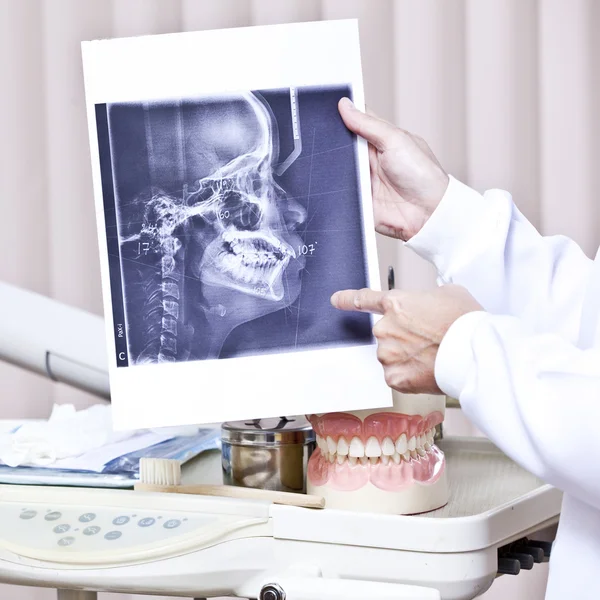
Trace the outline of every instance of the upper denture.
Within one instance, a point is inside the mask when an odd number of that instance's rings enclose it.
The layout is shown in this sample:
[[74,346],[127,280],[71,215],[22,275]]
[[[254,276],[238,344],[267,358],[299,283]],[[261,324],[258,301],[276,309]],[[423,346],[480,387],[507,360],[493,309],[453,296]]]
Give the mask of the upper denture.
[[316,434],[324,438],[329,435],[336,443],[340,436],[344,436],[347,441],[351,440],[354,437],[362,438],[362,421],[357,417],[348,413],[343,413],[330,413],[321,416],[311,415],[308,418]]
[[347,413],[330,413],[318,416],[311,414],[308,418],[316,434],[324,438],[331,437],[335,443],[342,435],[349,444],[354,437],[358,437],[365,445],[372,436],[381,444],[386,437],[391,438],[394,442],[404,434],[409,438],[422,436],[428,431],[443,421],[443,414],[437,410],[425,416],[386,412],[375,413],[368,416],[362,421],[354,415]]

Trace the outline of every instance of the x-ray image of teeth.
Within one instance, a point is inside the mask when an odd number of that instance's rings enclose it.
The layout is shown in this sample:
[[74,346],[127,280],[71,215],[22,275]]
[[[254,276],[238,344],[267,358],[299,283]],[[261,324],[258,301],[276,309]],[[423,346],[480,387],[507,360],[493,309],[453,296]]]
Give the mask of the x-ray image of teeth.
[[330,295],[339,289],[368,287],[355,137],[346,129],[336,108],[340,97],[352,95],[349,86],[264,90],[208,97],[96,105],[115,334],[118,366],[212,359],[373,343],[370,315],[338,312],[330,306]]

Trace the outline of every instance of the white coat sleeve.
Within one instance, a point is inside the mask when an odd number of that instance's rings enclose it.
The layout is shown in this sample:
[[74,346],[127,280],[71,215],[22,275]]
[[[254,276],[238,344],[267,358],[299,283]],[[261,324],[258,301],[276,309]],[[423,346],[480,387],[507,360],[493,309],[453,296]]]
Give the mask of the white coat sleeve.
[[436,266],[440,283],[453,283],[465,286],[487,311],[496,314],[506,314],[520,317],[540,333],[554,331],[574,342],[577,338],[582,304],[592,262],[573,241],[563,236],[542,237],[517,209],[509,193],[499,190],[489,190],[482,195],[450,176],[448,189],[438,207],[419,233],[405,244]]
[[450,328],[440,346],[435,367],[436,380],[443,393],[460,400],[462,410],[498,447],[516,462],[545,481],[600,510],[600,436],[598,430],[600,419],[600,346],[584,351],[554,333],[539,334],[516,317],[474,312],[459,318]]
[[600,436],[596,433],[600,418],[600,340],[593,349],[582,351],[574,345],[578,335],[582,304],[591,274],[592,264],[575,243],[563,237],[543,238],[515,207],[509,195],[498,190],[487,191],[483,196],[452,178],[441,204],[422,230],[407,245],[435,264],[441,282],[465,285],[487,311],[466,314],[452,325],[441,344],[435,364],[436,381],[444,393],[460,400],[463,412],[501,449],[515,461],[544,480],[600,509],[600,479],[597,475],[600,457]]

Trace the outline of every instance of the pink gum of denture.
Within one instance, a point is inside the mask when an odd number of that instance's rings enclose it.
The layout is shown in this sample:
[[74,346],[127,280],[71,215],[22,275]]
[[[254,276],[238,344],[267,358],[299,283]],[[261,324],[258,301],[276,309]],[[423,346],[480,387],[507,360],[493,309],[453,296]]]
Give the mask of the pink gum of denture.
[[387,465],[380,463],[373,465],[369,463],[352,465],[348,461],[344,461],[341,465],[336,462],[330,463],[322,454],[318,447],[312,454],[308,467],[308,477],[312,485],[317,486],[329,485],[333,490],[346,491],[354,491],[363,487],[369,482],[379,489],[390,492],[399,492],[414,484],[430,485],[438,481],[445,468],[445,458],[443,454],[437,447],[433,446],[426,456],[415,459],[408,462],[402,461],[398,464],[390,461]]
[[395,440],[404,433],[409,438],[419,435],[443,422],[444,417],[441,412],[435,411],[426,416],[383,412],[369,415],[362,421],[357,417],[348,413],[329,413],[321,416],[311,415],[308,418],[316,434],[325,439],[329,436],[336,442],[342,435],[349,443],[353,437],[358,437],[365,443],[372,435],[381,441],[386,437]]

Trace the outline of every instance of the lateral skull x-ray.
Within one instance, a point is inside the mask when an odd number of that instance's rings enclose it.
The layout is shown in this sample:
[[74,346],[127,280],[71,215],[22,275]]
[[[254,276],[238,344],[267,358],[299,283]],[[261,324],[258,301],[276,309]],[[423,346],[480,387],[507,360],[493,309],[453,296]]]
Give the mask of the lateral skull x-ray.
[[337,312],[328,302],[332,293],[340,289],[369,286],[364,248],[362,210],[356,154],[356,138],[347,130],[337,112],[337,101],[352,92],[347,86],[266,90],[204,98],[96,105],[118,366],[163,362],[200,360],[373,343],[370,315]]

